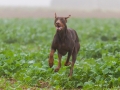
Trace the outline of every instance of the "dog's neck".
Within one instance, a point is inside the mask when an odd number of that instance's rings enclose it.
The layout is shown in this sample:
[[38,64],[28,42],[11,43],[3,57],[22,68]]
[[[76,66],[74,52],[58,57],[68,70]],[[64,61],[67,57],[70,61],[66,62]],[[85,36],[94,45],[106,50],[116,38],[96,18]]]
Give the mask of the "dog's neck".
[[66,36],[67,30],[67,26],[65,26],[65,28],[61,31],[57,31],[59,41],[62,43],[64,42],[67,35]]

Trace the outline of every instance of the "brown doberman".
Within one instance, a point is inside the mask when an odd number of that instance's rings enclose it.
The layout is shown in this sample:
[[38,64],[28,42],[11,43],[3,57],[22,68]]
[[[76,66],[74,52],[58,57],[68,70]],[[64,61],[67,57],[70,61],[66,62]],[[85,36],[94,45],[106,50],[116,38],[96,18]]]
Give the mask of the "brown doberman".
[[[53,57],[56,50],[57,50],[58,56],[58,65],[56,69],[54,70],[55,72],[59,71],[59,70],[61,66],[61,59],[64,54],[65,56],[67,52],[68,54],[67,59],[64,65],[67,66],[71,64],[71,66],[69,76],[72,76],[74,64],[76,60],[77,54],[80,48],[79,39],[77,34],[75,30],[71,29],[68,29],[66,23],[67,23],[67,19],[72,15],[70,15],[67,17],[57,17],[56,12],[55,14],[55,19],[54,24],[56,28],[56,35],[55,33],[54,37],[51,47],[51,51],[49,57],[49,66],[52,67],[54,62],[54,58]],[[70,62],[69,61],[71,54],[72,56],[72,63]]]

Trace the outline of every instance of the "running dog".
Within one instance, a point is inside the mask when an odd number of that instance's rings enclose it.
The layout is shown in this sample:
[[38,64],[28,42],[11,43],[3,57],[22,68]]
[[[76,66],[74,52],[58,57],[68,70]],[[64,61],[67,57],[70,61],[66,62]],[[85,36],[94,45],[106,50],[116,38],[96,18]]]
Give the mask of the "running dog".
[[[80,45],[78,36],[75,30],[71,29],[68,29],[66,23],[67,23],[67,19],[72,15],[70,15],[67,17],[57,17],[56,12],[55,15],[55,19],[54,24],[56,28],[56,34],[55,34],[52,42],[51,49],[49,57],[49,66],[52,67],[54,63],[54,59],[53,57],[56,50],[57,50],[58,56],[58,65],[56,69],[53,71],[58,72],[61,66],[61,60],[62,56],[66,55],[68,53],[67,59],[64,65],[67,66],[71,65],[69,76],[72,76],[73,72],[74,63],[75,63],[78,52],[80,48]],[[72,55],[72,62],[73,63],[69,62],[69,60]]]

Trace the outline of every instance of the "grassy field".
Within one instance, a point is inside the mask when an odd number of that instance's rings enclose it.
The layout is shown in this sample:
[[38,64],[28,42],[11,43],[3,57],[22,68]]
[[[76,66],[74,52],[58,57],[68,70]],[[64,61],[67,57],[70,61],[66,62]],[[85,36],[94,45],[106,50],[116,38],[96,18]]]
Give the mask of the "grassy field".
[[73,77],[69,78],[68,75],[70,67],[68,66],[69,67],[64,66],[64,61],[65,63],[66,56],[65,55],[62,59],[62,66],[59,72],[55,73],[53,71],[54,69],[57,65],[58,60],[56,52],[54,57],[55,59],[53,68],[49,68],[48,63],[48,58],[53,37],[56,31],[54,25],[54,20],[52,19],[0,19],[0,90],[39,90],[40,88],[46,90],[51,89],[72,89],[95,90],[119,90],[120,88],[120,19],[86,19],[72,18],[68,20],[68,27],[75,29],[77,31],[80,41],[81,45],[81,49],[77,57],[76,64],[75,62]]

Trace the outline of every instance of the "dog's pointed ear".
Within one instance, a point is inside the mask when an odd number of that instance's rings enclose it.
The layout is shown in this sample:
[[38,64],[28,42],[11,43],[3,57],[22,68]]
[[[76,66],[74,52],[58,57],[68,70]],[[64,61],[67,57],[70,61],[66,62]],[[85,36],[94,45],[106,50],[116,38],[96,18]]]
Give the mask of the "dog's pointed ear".
[[66,22],[67,24],[67,19],[72,15],[67,16],[69,17],[65,17]]
[[56,12],[55,14],[55,18],[57,18]]
[[66,20],[70,17],[72,16],[70,15],[67,17],[65,17]]

